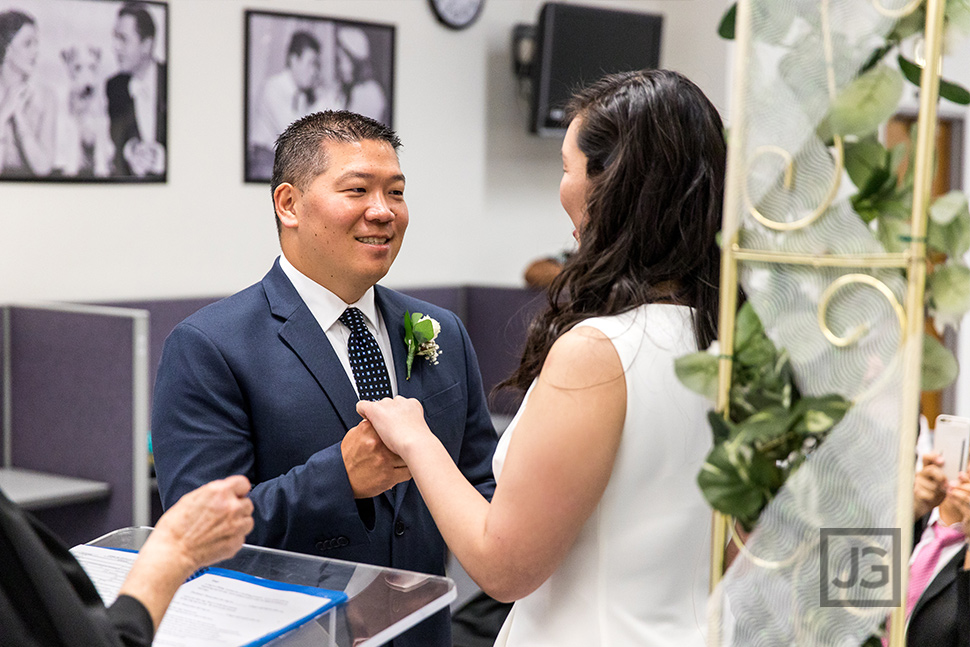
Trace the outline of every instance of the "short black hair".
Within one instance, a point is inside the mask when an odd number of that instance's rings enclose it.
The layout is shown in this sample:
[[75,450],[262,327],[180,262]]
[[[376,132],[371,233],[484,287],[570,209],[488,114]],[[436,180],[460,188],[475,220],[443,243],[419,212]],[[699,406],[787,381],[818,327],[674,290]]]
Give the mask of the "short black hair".
[[294,32],[291,36],[287,52],[287,61],[292,55],[300,56],[307,49],[312,49],[319,54],[321,47],[317,38],[309,32],[300,30]]
[[[271,195],[275,195],[276,188],[283,183],[289,183],[301,190],[305,189],[315,178],[327,169],[328,158],[325,142],[356,142],[367,140],[386,141],[396,152],[401,146],[401,141],[395,132],[385,125],[369,117],[345,110],[329,110],[309,114],[292,123],[276,140],[274,164],[271,185]],[[277,215],[277,231],[281,232],[282,226]]]
[[118,13],[118,18],[125,16],[131,16],[135,22],[136,31],[141,41],[148,39],[154,39],[156,35],[156,27],[151,15],[144,4],[136,2],[126,2],[120,9]]

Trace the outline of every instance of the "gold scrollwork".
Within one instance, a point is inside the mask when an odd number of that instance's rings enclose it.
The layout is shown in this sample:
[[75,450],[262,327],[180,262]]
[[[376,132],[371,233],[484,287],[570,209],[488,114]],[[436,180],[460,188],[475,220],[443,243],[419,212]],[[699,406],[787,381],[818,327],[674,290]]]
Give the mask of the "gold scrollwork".
[[[746,181],[742,183],[742,189],[747,209],[754,219],[766,228],[778,231],[790,231],[807,227],[820,217],[834,201],[839,189],[844,168],[844,151],[842,137],[834,134],[835,167],[829,191],[822,203],[808,215],[793,222],[780,222],[768,218],[757,209],[750,197]],[[834,56],[829,13],[829,0],[823,0],[820,6],[821,29],[823,38],[823,52],[825,60],[827,88],[830,100],[834,100],[837,92],[834,70]],[[775,146],[762,146],[755,150],[745,176],[749,175],[751,166],[758,156],[765,153],[781,154],[786,160],[784,184],[786,189],[791,188],[794,162],[791,154]]]
[[[764,227],[777,231],[790,231],[806,227],[814,222],[828,209],[838,192],[841,181],[844,162],[844,155],[843,142],[841,136],[834,136],[835,166],[831,188],[822,203],[808,215],[795,221],[789,222],[782,222],[770,219],[760,212],[754,205],[748,193],[747,182],[743,183],[742,188],[749,213]],[[749,175],[751,166],[759,155],[772,154],[781,156],[786,161],[783,183],[784,189],[790,189],[793,183],[794,163],[792,156],[789,152],[777,146],[767,145],[756,149],[749,164]]]
[[923,2],[923,0],[912,0],[904,6],[898,9],[889,9],[883,6],[879,0],[871,0],[874,7],[879,13],[887,17],[897,19],[904,17],[914,12]]
[[779,569],[786,568],[795,564],[797,560],[802,559],[804,554],[808,547],[803,543],[786,558],[782,560],[771,560],[765,559],[756,555],[750,551],[745,542],[739,535],[736,527],[737,523],[733,519],[729,519],[729,524],[731,531],[731,539],[743,556],[753,564],[758,567],[768,569]]
[[866,334],[869,328],[862,323],[845,336],[841,337],[833,332],[828,326],[826,320],[827,309],[835,293],[841,288],[854,283],[861,283],[877,289],[889,302],[895,313],[900,326],[900,334],[905,335],[906,325],[906,312],[890,288],[883,282],[869,275],[863,274],[848,274],[840,277],[831,283],[821,295],[817,314],[819,327],[824,335],[834,346],[842,348],[854,344]]

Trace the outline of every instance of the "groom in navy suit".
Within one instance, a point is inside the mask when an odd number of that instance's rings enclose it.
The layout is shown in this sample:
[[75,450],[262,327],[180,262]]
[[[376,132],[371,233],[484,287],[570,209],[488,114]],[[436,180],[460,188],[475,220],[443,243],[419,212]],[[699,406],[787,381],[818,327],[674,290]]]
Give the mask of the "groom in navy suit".
[[[439,436],[466,477],[489,499],[495,487],[490,462],[497,439],[486,405],[477,360],[463,325],[453,313],[374,284],[387,273],[399,250],[409,220],[395,134],[380,123],[353,113],[341,111],[310,114],[291,125],[277,140],[272,187],[282,254],[262,281],[185,319],[166,340],[156,382],[152,426],[156,470],[163,504],[166,508],[200,484],[233,474],[244,474],[252,480],[255,526],[248,543],[435,574],[444,573],[445,545],[404,463],[388,449],[355,409],[359,397],[375,397],[364,372],[379,374],[380,389],[421,400],[430,428]],[[435,364],[418,355],[407,377],[404,318],[407,311],[428,314],[441,325],[436,342],[442,353]],[[447,608],[394,640],[394,645],[451,645]],[[356,342],[371,344],[367,352],[377,365],[362,368]]]

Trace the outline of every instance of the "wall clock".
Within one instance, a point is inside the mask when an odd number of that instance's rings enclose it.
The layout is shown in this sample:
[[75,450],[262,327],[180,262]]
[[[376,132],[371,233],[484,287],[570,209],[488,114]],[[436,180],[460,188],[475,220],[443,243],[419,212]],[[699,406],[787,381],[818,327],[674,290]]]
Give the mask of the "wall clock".
[[463,29],[469,26],[478,18],[486,0],[428,0],[438,20],[452,29]]

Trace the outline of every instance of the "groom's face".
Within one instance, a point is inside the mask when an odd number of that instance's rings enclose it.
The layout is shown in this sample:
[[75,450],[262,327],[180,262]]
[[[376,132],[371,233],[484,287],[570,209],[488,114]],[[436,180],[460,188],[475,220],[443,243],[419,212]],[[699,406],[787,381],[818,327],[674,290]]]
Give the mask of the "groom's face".
[[404,198],[405,178],[401,171],[395,150],[386,141],[364,140],[359,142],[326,142],[328,163],[326,170],[314,178],[304,190],[295,190],[294,210],[297,215],[297,226],[290,231],[295,234],[298,263],[287,255],[298,269],[351,304],[386,274],[398,254],[408,222],[408,210]]

